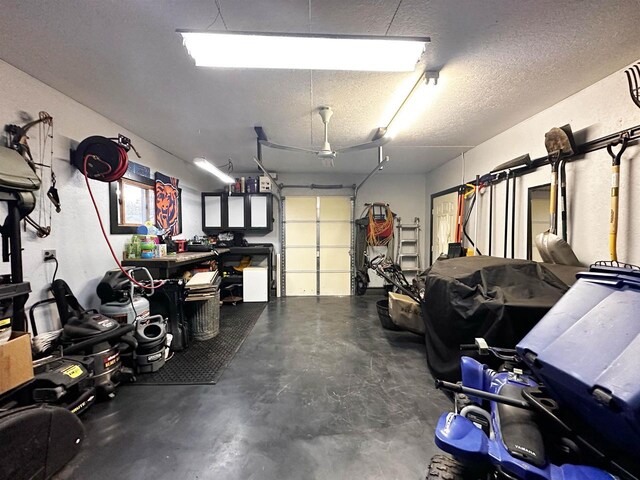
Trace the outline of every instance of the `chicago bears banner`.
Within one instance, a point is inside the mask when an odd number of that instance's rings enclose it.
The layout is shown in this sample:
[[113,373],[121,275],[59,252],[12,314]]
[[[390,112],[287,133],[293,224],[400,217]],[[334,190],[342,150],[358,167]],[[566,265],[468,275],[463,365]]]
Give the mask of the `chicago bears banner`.
[[179,180],[175,178],[156,172],[155,177],[155,203],[156,225],[161,230],[167,229],[170,236],[176,235],[181,233],[180,217],[180,202],[178,184]]

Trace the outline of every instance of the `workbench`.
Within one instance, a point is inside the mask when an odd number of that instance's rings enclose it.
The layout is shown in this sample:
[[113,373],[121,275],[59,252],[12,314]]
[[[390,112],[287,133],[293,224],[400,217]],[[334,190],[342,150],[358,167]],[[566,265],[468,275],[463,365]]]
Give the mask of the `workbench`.
[[[170,278],[181,271],[189,269],[208,261],[216,260],[223,265],[225,261],[239,259],[244,256],[265,256],[267,260],[269,293],[273,287],[273,281],[274,249],[272,244],[259,244],[239,247],[234,246],[228,247],[221,247],[209,252],[185,252],[157,258],[144,259],[140,258],[123,260],[122,266],[135,266],[147,268],[154,278]],[[229,277],[223,278],[222,285],[234,283],[242,284],[242,274]]]
[[218,253],[214,251],[208,252],[187,252],[179,253],[162,257],[145,259],[141,258],[122,260],[122,266],[134,266],[147,268],[154,278],[169,278],[182,270],[194,267],[205,262],[217,259]]

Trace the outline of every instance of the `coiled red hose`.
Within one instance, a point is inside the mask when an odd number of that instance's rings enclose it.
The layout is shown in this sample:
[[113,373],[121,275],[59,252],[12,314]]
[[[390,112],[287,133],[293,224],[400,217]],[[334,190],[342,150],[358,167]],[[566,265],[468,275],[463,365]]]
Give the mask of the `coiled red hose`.
[[[105,228],[95,199],[91,188],[87,171],[87,163],[90,158],[101,162],[106,163],[94,155],[86,155],[83,160],[83,172],[90,197],[94,207],[99,223],[101,231],[113,258],[118,267],[127,278],[135,285],[141,288],[151,290],[160,287],[166,283],[165,281],[153,281],[151,286],[144,285],[132,277],[123,267],[110,242]],[[119,147],[120,151],[120,161],[116,169],[112,170],[108,163],[109,169],[105,174],[101,174],[98,180],[108,182],[117,180],[123,176],[126,171],[128,164],[127,154],[123,147]]]

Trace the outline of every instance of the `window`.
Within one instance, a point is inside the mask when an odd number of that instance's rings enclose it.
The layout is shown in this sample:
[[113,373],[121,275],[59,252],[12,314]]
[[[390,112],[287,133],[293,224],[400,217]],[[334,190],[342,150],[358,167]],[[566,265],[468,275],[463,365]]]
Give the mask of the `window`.
[[155,225],[155,211],[154,180],[131,173],[127,173],[125,177],[110,183],[110,230],[112,234],[127,234],[136,233],[136,227],[150,220]]

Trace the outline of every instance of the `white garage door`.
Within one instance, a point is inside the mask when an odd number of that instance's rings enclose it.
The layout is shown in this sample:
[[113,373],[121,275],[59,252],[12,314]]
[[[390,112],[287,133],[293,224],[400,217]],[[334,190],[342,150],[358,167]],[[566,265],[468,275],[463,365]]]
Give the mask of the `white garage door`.
[[351,276],[352,201],[350,197],[324,196],[326,197],[286,197],[284,204],[284,218],[285,236],[284,241],[285,263],[285,291],[287,296],[338,296],[351,294]]

